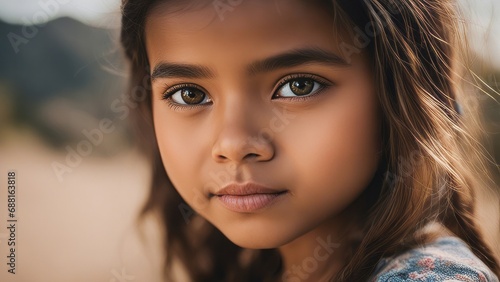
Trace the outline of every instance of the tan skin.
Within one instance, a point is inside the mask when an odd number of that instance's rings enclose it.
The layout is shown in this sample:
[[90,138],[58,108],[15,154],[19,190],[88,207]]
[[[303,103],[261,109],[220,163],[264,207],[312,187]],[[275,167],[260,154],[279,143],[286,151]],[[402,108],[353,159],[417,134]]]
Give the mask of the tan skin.
[[[254,0],[244,1],[221,19],[211,4],[179,10],[167,5],[155,7],[148,16],[145,29],[147,51],[152,73],[161,65],[172,64],[202,66],[210,75],[194,77],[171,70],[156,73],[152,79],[153,116],[158,144],[167,174],[185,201],[197,212],[213,224],[234,243],[245,248],[279,248],[284,260],[285,280],[317,281],[336,272],[342,266],[345,246],[342,242],[346,225],[356,212],[351,205],[373,179],[380,157],[380,110],[367,57],[363,54],[344,59],[339,51],[340,36],[333,31],[333,19],[328,9],[311,1],[289,0],[284,3],[277,1]],[[286,191],[278,202],[254,212],[234,212],[221,205],[210,193],[228,183],[250,181]],[[292,66],[285,64],[277,68],[248,70],[250,66],[269,58],[307,48],[331,53],[345,60],[326,59],[306,60]],[[303,269],[304,260],[313,256],[319,244],[318,239],[338,243],[334,252],[327,255],[322,249],[313,271]],[[180,103],[176,108],[168,107],[172,103]]]

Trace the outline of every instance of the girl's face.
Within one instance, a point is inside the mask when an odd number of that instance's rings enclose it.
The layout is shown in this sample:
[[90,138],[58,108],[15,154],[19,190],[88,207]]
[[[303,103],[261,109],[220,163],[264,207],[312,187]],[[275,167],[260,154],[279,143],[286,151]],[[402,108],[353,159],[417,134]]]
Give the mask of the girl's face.
[[[341,51],[356,46],[336,32],[331,10],[316,1],[293,0],[281,1],[253,0],[249,1],[216,1],[205,5],[159,4],[148,16],[145,30],[147,51],[152,74],[153,114],[156,135],[162,159],[170,180],[186,202],[198,213],[212,223],[234,243],[246,248],[274,248],[285,244],[309,232],[336,222],[341,214],[361,193],[371,181],[378,165],[381,140],[379,106],[367,57],[361,52],[348,57]],[[249,184],[245,189],[234,188],[219,192],[228,184]],[[255,189],[254,183],[269,189]],[[179,206],[179,213],[186,212]]]

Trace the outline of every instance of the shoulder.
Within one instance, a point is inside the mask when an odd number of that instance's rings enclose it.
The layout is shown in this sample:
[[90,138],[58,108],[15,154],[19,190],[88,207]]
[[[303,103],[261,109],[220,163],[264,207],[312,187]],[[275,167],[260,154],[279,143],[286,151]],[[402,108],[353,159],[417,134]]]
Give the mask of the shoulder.
[[460,239],[456,237],[442,237],[432,242],[405,252],[395,256],[383,259],[378,265],[370,281],[383,282],[388,281],[392,282],[407,281],[448,281],[487,282],[498,282],[499,280],[479,258],[474,255],[467,245]]

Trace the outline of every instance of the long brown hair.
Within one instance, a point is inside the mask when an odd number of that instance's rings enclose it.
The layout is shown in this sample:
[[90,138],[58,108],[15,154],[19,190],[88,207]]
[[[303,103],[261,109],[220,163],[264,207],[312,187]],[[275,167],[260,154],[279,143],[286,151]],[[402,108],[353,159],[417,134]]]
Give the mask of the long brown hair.
[[[381,258],[392,255],[427,241],[420,231],[429,223],[438,222],[467,243],[475,254],[496,274],[500,276],[500,268],[496,257],[484,240],[474,216],[473,188],[481,185],[478,172],[485,171],[484,158],[470,121],[475,120],[462,91],[463,78],[458,74],[462,65],[457,48],[462,32],[459,24],[456,2],[449,0],[324,0],[334,13],[338,26],[350,32],[354,43],[341,46],[346,56],[364,50],[369,53],[376,80],[376,87],[383,113],[383,160],[378,175],[363,196],[367,199],[360,228],[362,236],[340,273],[335,277],[336,281],[366,281]],[[279,278],[282,270],[280,254],[275,250],[247,250],[234,245],[213,226],[193,211],[182,199],[169,180],[162,163],[153,131],[148,59],[144,44],[144,23],[149,10],[158,0],[123,0],[121,41],[131,65],[131,90],[144,89],[148,94],[138,108],[137,120],[144,138],[144,145],[153,163],[152,191],[142,213],[158,212],[165,227],[165,275],[170,278],[174,265],[181,265],[193,281],[273,281]]]

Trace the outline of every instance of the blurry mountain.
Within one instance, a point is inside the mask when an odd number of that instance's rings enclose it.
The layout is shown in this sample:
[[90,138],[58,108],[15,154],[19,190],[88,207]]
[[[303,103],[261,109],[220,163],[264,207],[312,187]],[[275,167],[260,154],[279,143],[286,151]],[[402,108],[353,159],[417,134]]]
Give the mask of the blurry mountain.
[[125,70],[118,42],[118,30],[109,30],[87,26],[70,18],[60,18],[39,26],[28,27],[0,22],[0,89],[3,99],[9,99],[15,109],[13,118],[18,125],[27,125],[38,131],[41,136],[53,146],[61,146],[72,140],[82,139],[81,132],[83,128],[95,127],[99,119],[111,116],[110,105],[119,94],[123,93],[125,81],[124,74]]
[[495,159],[495,163],[496,167],[493,167],[493,171],[496,173],[497,183],[499,184],[497,188],[500,192],[500,69],[490,68],[486,70],[482,69],[478,69],[476,73],[483,79],[484,83],[483,88],[484,92],[489,94],[491,97],[483,93],[484,98],[481,104],[482,116],[485,122],[485,132],[487,136],[486,146],[490,148],[490,152]]

